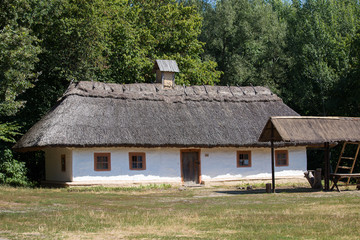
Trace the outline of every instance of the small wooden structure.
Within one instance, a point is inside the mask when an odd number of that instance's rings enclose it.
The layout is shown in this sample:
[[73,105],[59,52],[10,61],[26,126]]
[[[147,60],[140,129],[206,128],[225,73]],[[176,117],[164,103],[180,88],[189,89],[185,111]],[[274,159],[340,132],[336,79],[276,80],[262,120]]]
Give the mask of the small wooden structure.
[[349,178],[347,179],[354,178],[355,178],[357,183],[357,189],[360,190],[360,173],[342,174],[344,173],[332,173],[334,174],[330,174],[330,176],[333,182],[333,185],[330,190],[333,190],[335,186],[338,192],[340,192],[340,191],[337,184],[340,179],[345,178]]
[[273,192],[275,192],[274,154],[274,142],[281,142],[277,145],[285,144],[315,146],[323,145],[325,169],[324,173],[325,179],[325,190],[330,190],[329,182],[330,178],[330,158],[329,156],[330,144],[341,142],[360,142],[360,118],[346,117],[300,117],[297,116],[293,117],[270,117],[263,130],[259,138],[259,142],[271,142],[272,168],[272,178]]
[[162,83],[163,88],[173,88],[175,85],[175,73],[176,73],[180,72],[177,64],[175,60],[156,60],[154,66],[154,72],[156,72],[156,82],[158,83]]
[[[344,173],[344,171],[347,171],[347,174],[352,174],[355,166],[356,161],[359,151],[360,147],[360,143],[358,142],[345,142],[343,145],[338,161],[334,174]],[[344,156],[346,147],[350,145],[357,145],[354,157],[350,156]],[[348,178],[347,183],[348,184],[349,184],[351,176],[352,175],[346,176],[342,177],[343,178]]]

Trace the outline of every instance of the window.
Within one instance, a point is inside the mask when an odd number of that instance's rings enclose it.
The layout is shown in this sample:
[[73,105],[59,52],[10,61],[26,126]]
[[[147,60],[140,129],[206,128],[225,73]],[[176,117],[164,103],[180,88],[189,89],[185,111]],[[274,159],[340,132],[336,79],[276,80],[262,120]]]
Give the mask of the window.
[[275,153],[275,165],[278,166],[287,166],[289,165],[288,160],[288,151],[286,150],[276,150]]
[[251,151],[238,151],[237,154],[237,167],[251,167]]
[[130,170],[145,170],[146,168],[146,162],[145,153],[140,153],[130,152],[129,155],[129,166]]
[[94,153],[94,170],[97,171],[110,171],[111,169],[111,162],[110,153]]
[[64,172],[66,171],[66,156],[67,155],[63,154],[61,156],[61,171]]

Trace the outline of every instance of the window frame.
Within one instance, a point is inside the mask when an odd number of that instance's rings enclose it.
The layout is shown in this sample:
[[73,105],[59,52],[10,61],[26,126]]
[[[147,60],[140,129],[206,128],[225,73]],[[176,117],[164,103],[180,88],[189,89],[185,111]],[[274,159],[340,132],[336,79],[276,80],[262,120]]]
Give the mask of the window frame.
[[61,172],[66,172],[66,156],[65,154],[61,154],[60,159],[60,164]]
[[[94,171],[111,171],[111,153],[107,152],[96,152],[98,153],[94,153]],[[98,169],[97,166],[97,157],[100,157],[98,156],[107,157],[108,159],[108,168],[106,169]]]
[[[146,170],[146,153],[144,152],[129,152],[129,170]],[[142,156],[142,168],[133,168],[132,161],[132,157],[134,156]]]
[[[236,157],[237,164],[237,168],[250,167],[252,166],[252,160],[251,151],[237,151],[237,159]],[[249,158],[248,157],[249,163],[248,165],[240,165],[240,154],[248,154]]]
[[[289,166],[289,155],[288,150],[275,150],[275,166],[278,167],[284,167]],[[279,165],[278,162],[278,154],[286,154],[286,164],[282,165]]]

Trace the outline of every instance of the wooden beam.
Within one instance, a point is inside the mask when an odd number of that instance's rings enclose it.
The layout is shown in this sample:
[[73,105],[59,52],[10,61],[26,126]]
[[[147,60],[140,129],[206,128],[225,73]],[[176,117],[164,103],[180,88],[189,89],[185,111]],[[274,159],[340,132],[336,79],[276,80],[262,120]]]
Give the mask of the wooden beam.
[[272,174],[272,192],[275,193],[275,170],[274,153],[274,127],[272,123],[271,124],[271,158]]
[[[322,144],[317,144],[309,145],[305,146],[308,148],[306,149],[313,150],[325,150],[323,142]],[[332,148],[336,147],[339,144],[337,143],[332,143],[330,144],[329,142],[329,147]]]
[[324,145],[324,161],[325,169],[324,173],[325,183],[325,191],[329,191],[330,189],[329,183],[330,177],[330,160],[329,153],[330,155],[329,146],[329,142],[325,142]]

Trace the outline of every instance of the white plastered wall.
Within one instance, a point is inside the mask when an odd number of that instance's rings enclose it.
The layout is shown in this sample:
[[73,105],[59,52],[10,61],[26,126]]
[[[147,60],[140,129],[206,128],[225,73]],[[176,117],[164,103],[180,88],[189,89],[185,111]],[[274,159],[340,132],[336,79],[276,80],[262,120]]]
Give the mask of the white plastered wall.
[[[87,149],[72,149],[73,159],[73,181],[119,181],[142,182],[175,182],[179,183],[181,181],[180,158],[180,148],[97,148],[99,149],[91,148]],[[270,149],[264,148],[203,148],[201,151],[201,170],[202,180],[207,181],[250,179],[271,178],[271,160]],[[300,177],[307,168],[306,151],[305,147],[286,148],[289,152],[289,165],[282,167],[276,167],[276,177]],[[94,152],[111,152],[111,171],[94,171]],[[129,170],[129,152],[146,152],[146,170]],[[241,150],[251,151],[252,157],[252,167],[237,168],[236,163],[236,152]]]
[[[70,149],[64,148],[49,148],[45,149],[45,179],[48,181],[56,181],[65,182],[72,181],[72,152]],[[63,172],[61,168],[61,155],[65,154],[66,164],[66,171]]]
[[[201,156],[201,162],[202,180],[209,181],[224,180],[247,179],[258,179],[271,178],[271,149],[267,148],[229,148],[219,149],[216,148],[212,149],[202,149]],[[303,177],[307,167],[306,147],[294,147],[290,148],[282,148],[288,150],[289,158],[289,166],[275,167],[275,173],[276,177]],[[251,151],[251,156],[252,162],[251,167],[237,167],[236,162],[236,151]]]
[[[74,149],[73,152],[73,181],[97,181],[101,180],[114,181],[119,180],[137,182],[181,182],[180,171],[180,150],[173,148],[112,148],[106,149],[102,148],[96,149],[90,148],[92,149]],[[111,171],[94,171],[94,152],[111,152]],[[144,152],[146,155],[146,170],[129,170],[129,152]]]

